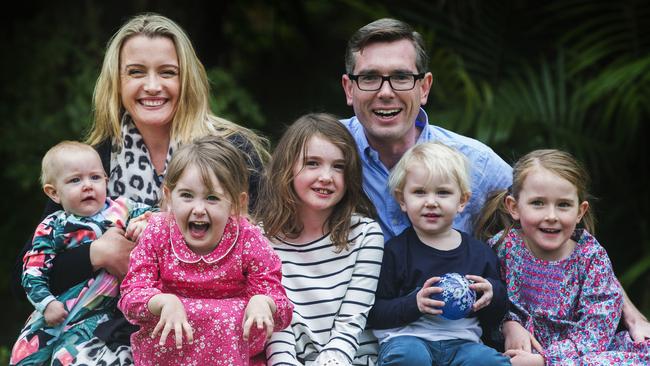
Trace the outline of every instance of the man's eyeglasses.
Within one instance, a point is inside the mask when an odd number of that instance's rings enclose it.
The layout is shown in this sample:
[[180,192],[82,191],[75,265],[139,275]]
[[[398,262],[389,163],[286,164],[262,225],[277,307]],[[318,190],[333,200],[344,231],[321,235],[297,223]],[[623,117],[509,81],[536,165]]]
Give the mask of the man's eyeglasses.
[[348,74],[350,80],[356,81],[358,88],[363,91],[377,91],[381,89],[385,81],[388,81],[391,88],[396,91],[407,91],[413,89],[416,81],[424,78],[425,73],[413,74],[400,73],[387,76],[372,74],[362,74],[358,75]]

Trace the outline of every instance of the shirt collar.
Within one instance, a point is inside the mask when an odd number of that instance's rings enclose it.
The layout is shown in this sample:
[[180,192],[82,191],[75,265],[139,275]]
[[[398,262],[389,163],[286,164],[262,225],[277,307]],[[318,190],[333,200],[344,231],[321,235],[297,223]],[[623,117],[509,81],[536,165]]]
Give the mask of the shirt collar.
[[231,252],[237,241],[239,234],[240,225],[233,218],[229,218],[224,230],[221,240],[212,252],[206,255],[200,255],[193,252],[187,245],[173,215],[169,213],[170,237],[170,241],[173,254],[180,261],[186,263],[196,263],[202,261],[209,265],[219,261]]
[[104,212],[110,205],[109,197],[106,197],[104,204],[100,210],[96,213],[92,215],[88,216],[83,216],[77,215],[73,213],[69,213],[64,211],[65,218],[72,218],[78,221],[93,222],[101,221],[105,218]]
[[422,107],[416,118],[415,124],[417,128],[421,131],[419,136],[417,142],[418,143],[426,142],[432,140],[429,136],[432,132],[428,120],[428,116],[426,112]]

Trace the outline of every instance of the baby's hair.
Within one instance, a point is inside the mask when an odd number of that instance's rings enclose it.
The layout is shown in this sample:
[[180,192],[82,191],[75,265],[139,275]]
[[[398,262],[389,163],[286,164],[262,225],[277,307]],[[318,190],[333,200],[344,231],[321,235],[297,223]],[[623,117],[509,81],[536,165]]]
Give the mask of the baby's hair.
[[391,192],[397,199],[397,195],[401,193],[406,183],[406,176],[410,168],[416,163],[420,163],[426,171],[427,175],[427,180],[430,181],[435,177],[444,177],[454,180],[457,184],[462,195],[471,194],[469,171],[469,165],[466,157],[457,150],[453,148],[438,142],[425,142],[412,147],[405,153],[392,170],[389,177],[388,184]]
[[[505,206],[505,199],[509,194],[517,201],[523,184],[529,173],[534,169],[541,167],[566,180],[576,187],[578,198],[578,203],[592,200],[592,196],[588,192],[590,178],[583,165],[567,152],[554,149],[543,149],[530,152],[518,160],[513,167],[513,182],[509,190],[504,190],[492,192],[485,203],[475,227],[475,233],[480,240],[487,240],[502,230],[506,233],[516,225]],[[591,233],[595,235],[595,217],[589,208],[584,215],[581,222],[584,228]]]
[[[199,169],[203,183],[212,192],[215,188],[212,184],[212,173],[216,177],[224,191],[228,195],[235,212],[242,214],[246,212],[247,205],[240,202],[239,197],[242,192],[247,192],[248,186],[248,169],[242,153],[232,144],[224,138],[216,136],[204,136],[180,147],[174,154],[169,164],[163,185],[171,192],[176,186],[182,174],[187,167],[194,166]],[[161,207],[165,206],[166,202],[162,203]]]
[[60,157],[60,154],[68,152],[79,151],[86,151],[91,152],[96,155],[97,159],[101,161],[100,157],[96,151],[92,146],[76,141],[64,140],[55,145],[47,151],[42,159],[41,166],[40,182],[42,186],[46,184],[53,184],[58,172],[62,167],[58,166],[57,162]]
[[326,139],[340,149],[345,160],[344,173],[345,194],[325,223],[324,231],[330,230],[333,243],[339,251],[348,248],[347,238],[350,230],[350,220],[353,213],[374,217],[374,208],[362,190],[361,163],[354,140],[346,128],[333,115],[322,113],[312,113],[298,118],[283,134],[266,169],[256,211],[256,219],[263,224],[266,235],[272,237],[281,234],[289,238],[296,237],[303,231],[303,224],[298,214],[299,199],[293,187],[293,168],[301,154],[305,157],[309,139],[316,136]]

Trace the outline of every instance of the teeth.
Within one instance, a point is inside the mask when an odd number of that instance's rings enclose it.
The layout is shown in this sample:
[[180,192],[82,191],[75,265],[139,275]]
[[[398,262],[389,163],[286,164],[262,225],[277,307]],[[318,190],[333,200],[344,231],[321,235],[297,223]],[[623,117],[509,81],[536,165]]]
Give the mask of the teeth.
[[396,114],[401,110],[399,109],[392,109],[390,110],[375,110],[375,113],[379,115],[386,116],[388,116]]
[[153,107],[162,105],[164,102],[165,101],[161,99],[151,100],[147,100],[143,99],[142,101],[141,99],[141,103],[146,106],[150,106]]
[[557,233],[561,231],[558,229],[546,229],[543,228],[539,229],[543,232],[548,233]]
[[331,192],[330,190],[324,189],[314,189],[314,191],[315,191],[322,194],[330,194]]
[[201,235],[209,230],[209,224],[205,222],[189,222],[188,225],[189,230],[192,235]]

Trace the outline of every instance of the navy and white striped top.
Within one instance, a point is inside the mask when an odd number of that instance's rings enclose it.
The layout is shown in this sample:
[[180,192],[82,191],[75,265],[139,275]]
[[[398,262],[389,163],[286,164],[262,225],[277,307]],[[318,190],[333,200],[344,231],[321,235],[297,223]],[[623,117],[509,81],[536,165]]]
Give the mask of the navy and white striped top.
[[351,220],[351,228],[348,241],[349,249],[337,253],[329,235],[309,243],[299,244],[275,239],[272,245],[282,261],[282,282],[288,297],[294,304],[293,318],[290,326],[282,331],[274,333],[267,344],[266,353],[267,365],[308,365],[324,350],[340,351],[352,364],[359,365],[373,364],[377,355],[377,342],[370,332],[364,330],[369,312],[374,303],[376,289],[382,261],[384,240],[380,225],[373,220],[355,214]]

